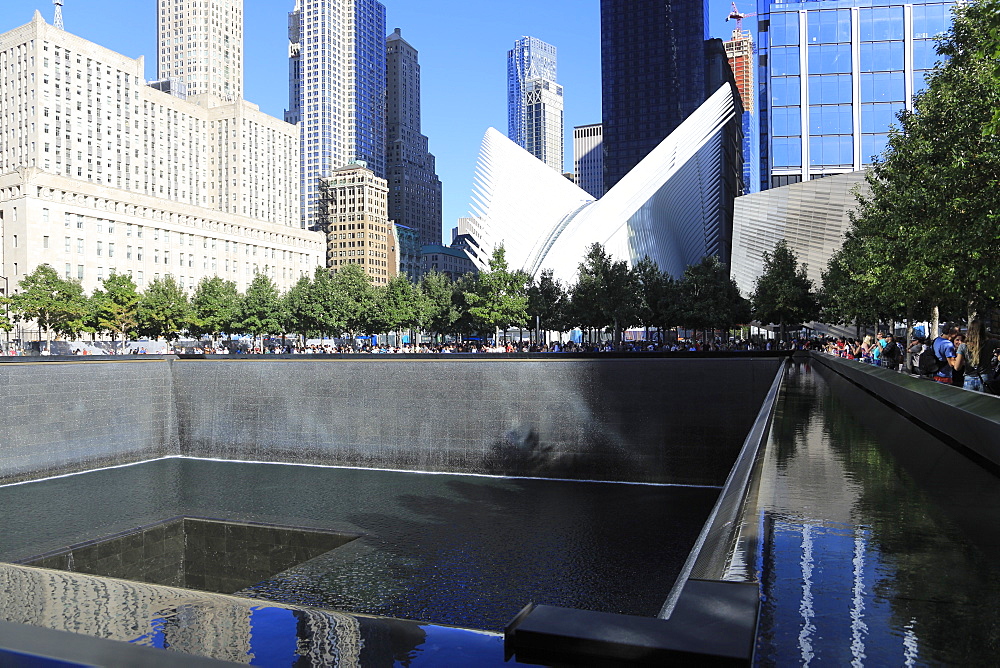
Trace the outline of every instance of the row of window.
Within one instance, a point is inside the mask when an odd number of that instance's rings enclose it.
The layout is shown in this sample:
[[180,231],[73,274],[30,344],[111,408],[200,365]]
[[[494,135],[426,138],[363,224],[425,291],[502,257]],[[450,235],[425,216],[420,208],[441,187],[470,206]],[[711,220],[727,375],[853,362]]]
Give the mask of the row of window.
[[[860,74],[860,103],[897,102],[904,102],[906,98],[905,76],[903,72],[876,72]],[[808,95],[810,104],[851,104],[853,100],[853,82],[850,74],[837,74],[835,75],[814,75],[808,77]],[[771,82],[771,107],[795,106],[801,104],[801,77],[772,77]],[[918,92],[924,88],[928,71],[914,72],[914,90]]]
[[[859,39],[863,42],[904,39],[904,8],[900,6],[886,7],[862,7],[858,9]],[[851,41],[851,10],[846,9],[811,11],[807,13],[806,38],[807,44],[842,43]],[[950,13],[953,3],[936,4],[913,4],[912,9],[913,28],[911,36],[916,39],[931,38],[946,31],[951,23]],[[769,41],[770,46],[799,45],[799,12],[774,12],[770,14]]]
[[[824,166],[850,168],[854,166],[853,135],[809,136],[809,158],[810,166],[820,167]],[[802,167],[802,137],[773,137],[772,142],[772,158],[774,169]],[[866,134],[861,136],[861,163],[871,163],[872,157],[883,153],[887,142],[888,134]]]
[[[905,42],[901,41],[866,43],[859,45],[860,55],[859,72],[902,71],[905,66]],[[810,75],[823,74],[852,73],[851,44],[821,44],[809,46],[807,52],[807,70]],[[769,56],[771,76],[800,75],[801,69],[799,46],[773,48]],[[912,67],[917,70],[932,69],[939,59],[934,40],[914,40],[913,45],[913,60]]]
[[[827,134],[853,134],[853,106],[847,105],[828,105],[810,106],[808,112],[809,133],[814,135]],[[861,104],[860,127],[862,133],[887,133],[891,124],[897,124],[897,114],[906,106],[901,102],[893,103]],[[801,107],[779,107],[772,110],[771,121],[772,135],[777,136],[798,136],[802,134],[801,119]]]

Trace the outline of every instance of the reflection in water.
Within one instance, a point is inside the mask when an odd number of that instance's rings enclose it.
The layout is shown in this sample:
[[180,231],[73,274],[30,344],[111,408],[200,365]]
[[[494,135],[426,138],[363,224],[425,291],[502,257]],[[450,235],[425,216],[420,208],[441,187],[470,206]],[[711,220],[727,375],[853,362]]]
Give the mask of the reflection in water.
[[994,610],[1000,595],[1000,570],[993,556],[1000,543],[1000,481],[837,375],[801,364],[791,367],[776,412],[762,474],[760,501],[766,540],[761,562],[763,598],[757,652],[758,664],[847,665],[981,665],[994,663],[1000,646],[1000,630]]
[[278,605],[261,605],[248,599],[67,572],[0,564],[0,620],[89,635],[238,663],[268,666],[328,667],[457,666],[502,666],[504,662],[501,636],[400,620],[363,617],[328,611],[290,608]]

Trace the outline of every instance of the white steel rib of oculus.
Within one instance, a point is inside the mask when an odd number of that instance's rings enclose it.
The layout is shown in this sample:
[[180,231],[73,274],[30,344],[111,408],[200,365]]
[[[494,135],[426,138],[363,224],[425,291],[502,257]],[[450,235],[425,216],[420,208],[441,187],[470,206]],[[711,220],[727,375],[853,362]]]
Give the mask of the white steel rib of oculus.
[[497,246],[504,245],[509,266],[536,275],[541,269],[552,269],[557,278],[572,283],[590,244],[600,242],[614,259],[623,259],[633,264],[648,255],[664,270],[676,276],[706,255],[720,252],[722,230],[723,132],[735,113],[732,89],[727,83],[694,112],[602,198],[594,203],[590,195],[491,127],[484,136],[476,172],[471,208],[480,236],[484,264]]

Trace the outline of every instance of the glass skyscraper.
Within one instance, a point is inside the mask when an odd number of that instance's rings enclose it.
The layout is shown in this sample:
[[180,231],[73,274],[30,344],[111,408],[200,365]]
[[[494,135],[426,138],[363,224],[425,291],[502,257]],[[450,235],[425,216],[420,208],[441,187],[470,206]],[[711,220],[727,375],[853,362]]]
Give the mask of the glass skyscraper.
[[385,147],[386,143],[385,107],[386,87],[385,7],[375,0],[297,0],[294,10],[289,15],[289,107],[285,115],[286,121],[301,124],[301,208],[304,227],[315,228],[319,225],[318,206],[319,189],[318,178],[330,174],[332,170],[354,162],[362,162],[380,178],[386,177]]
[[524,37],[515,42],[514,48],[508,52],[508,138],[557,171],[562,173],[564,160],[564,110],[563,87],[556,83],[557,69],[556,47],[532,37]]
[[766,84],[760,101],[761,189],[862,169],[885,148],[889,129],[898,111],[912,106],[913,95],[924,87],[924,81],[937,59],[934,37],[950,28],[952,3],[863,0],[834,0],[795,2],[758,1],[758,53],[760,78]]
[[602,89],[605,191],[609,190],[707,99],[714,90],[706,91],[706,46],[708,22],[706,0],[601,0],[601,33]]

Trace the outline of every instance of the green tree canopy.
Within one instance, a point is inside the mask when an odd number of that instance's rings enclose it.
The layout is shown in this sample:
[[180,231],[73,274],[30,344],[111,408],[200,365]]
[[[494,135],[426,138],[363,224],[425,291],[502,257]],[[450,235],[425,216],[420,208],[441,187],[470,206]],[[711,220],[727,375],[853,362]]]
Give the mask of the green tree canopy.
[[489,269],[479,274],[471,283],[471,288],[467,293],[468,311],[477,329],[484,332],[513,326],[524,325],[527,321],[527,311],[528,301],[526,293],[528,276],[520,271],[511,271],[508,266],[503,245],[494,250],[489,263]]
[[266,335],[277,335],[283,333],[283,325],[286,320],[282,311],[284,303],[276,287],[270,277],[263,273],[257,273],[248,288],[240,303],[235,325],[239,331],[257,337],[262,337]]
[[141,296],[138,307],[139,331],[140,335],[156,339],[161,337],[171,341],[179,338],[180,334],[188,328],[193,312],[186,293],[173,276],[169,275],[154,279]]
[[572,310],[577,321],[585,327],[602,329],[609,326],[613,328],[613,338],[616,343],[620,343],[622,331],[639,322],[642,303],[640,280],[637,274],[630,269],[624,260],[613,260],[600,243],[590,245],[583,261],[579,266],[577,283],[572,289]]
[[233,333],[240,301],[239,291],[235,282],[226,280],[218,276],[202,278],[197,285],[191,302],[192,312],[189,329],[192,335],[198,337],[207,335],[215,339],[223,333]]
[[137,334],[139,321],[138,316],[140,295],[131,275],[113,273],[102,281],[102,289],[97,289],[92,296],[93,311],[98,330],[110,332],[113,340],[121,340],[123,344],[131,337]]
[[751,315],[750,302],[741,296],[739,289],[726,266],[722,264],[716,256],[706,256],[699,264],[690,266],[686,269],[679,288],[682,307],[683,324],[696,330],[714,328],[728,329],[750,321]]
[[20,321],[29,320],[36,321],[41,331],[45,332],[47,349],[50,343],[52,331],[69,335],[81,332],[84,320],[89,312],[82,288],[78,282],[60,278],[55,270],[47,264],[42,264],[18,282],[18,292],[8,298],[11,311],[15,319]]
[[754,318],[763,324],[780,324],[783,339],[786,325],[791,324],[799,324],[813,320],[819,315],[819,308],[812,281],[807,278],[807,267],[803,264],[799,264],[796,255],[788,246],[787,241],[783,239],[776,244],[773,252],[763,252],[763,273],[755,282],[754,290],[751,296],[752,312]]
[[435,334],[446,334],[455,331],[453,328],[460,315],[453,298],[455,290],[452,280],[445,274],[436,270],[432,270],[423,276],[420,283],[420,291],[423,296],[423,326],[426,330]]
[[1000,200],[1000,146],[989,125],[1000,105],[1000,84],[995,57],[988,55],[997,8],[995,1],[955,6],[952,30],[938,43],[938,53],[945,57],[928,79],[926,90],[914,97],[913,112],[900,112],[899,127],[891,130],[886,151],[876,158],[866,177],[870,193],[861,195],[842,253],[835,257],[838,266],[828,265],[826,276],[835,283],[823,286],[826,305],[846,302],[849,297],[834,292],[852,289],[837,281],[846,269],[857,284],[853,297],[871,308],[879,319],[907,317],[941,308],[951,311],[958,304],[971,315],[1000,304],[1000,236],[996,233]]
[[529,324],[534,327],[536,317],[542,330],[562,329],[567,326],[568,293],[562,282],[554,278],[554,272],[550,269],[543,269],[537,278],[531,282],[527,289],[528,306],[527,311],[530,320]]
[[333,294],[331,299],[342,305],[342,310],[344,329],[354,335],[360,333],[378,333],[371,331],[373,327],[372,319],[377,307],[374,288],[371,278],[361,266],[356,264],[347,264],[340,267],[332,276],[332,286]]

